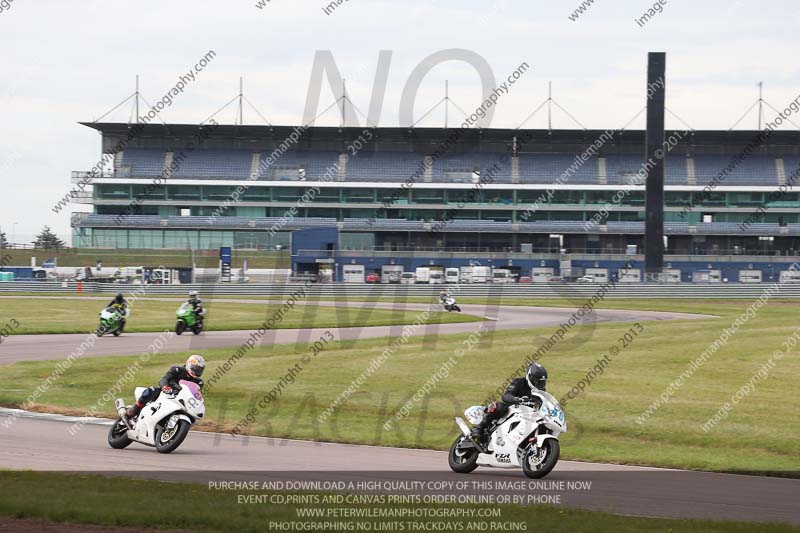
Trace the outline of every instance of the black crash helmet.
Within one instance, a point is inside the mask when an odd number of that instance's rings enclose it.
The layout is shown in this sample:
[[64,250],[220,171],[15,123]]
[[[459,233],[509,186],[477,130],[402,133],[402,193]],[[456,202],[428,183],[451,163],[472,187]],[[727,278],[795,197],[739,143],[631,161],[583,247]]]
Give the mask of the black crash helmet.
[[539,363],[534,363],[529,366],[526,374],[526,378],[529,385],[532,389],[536,389],[545,391],[546,389],[548,373],[544,366]]

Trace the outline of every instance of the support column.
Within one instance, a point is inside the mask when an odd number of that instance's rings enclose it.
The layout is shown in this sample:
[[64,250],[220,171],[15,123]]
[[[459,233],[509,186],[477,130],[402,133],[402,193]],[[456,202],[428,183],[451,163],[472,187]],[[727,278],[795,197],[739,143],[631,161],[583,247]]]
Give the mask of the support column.
[[644,247],[645,251],[645,273],[647,281],[661,274],[663,268],[664,242],[664,155],[665,87],[666,54],[662,52],[652,52],[648,54],[646,150],[645,160],[647,170],[645,201],[646,214]]

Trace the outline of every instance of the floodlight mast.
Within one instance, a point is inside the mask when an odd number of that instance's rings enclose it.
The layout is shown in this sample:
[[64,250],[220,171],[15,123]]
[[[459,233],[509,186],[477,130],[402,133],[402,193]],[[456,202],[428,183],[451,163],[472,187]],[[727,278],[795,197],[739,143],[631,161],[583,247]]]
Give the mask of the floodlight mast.
[[644,240],[645,262],[645,281],[660,279],[663,270],[664,258],[664,159],[666,155],[663,148],[665,135],[665,86],[666,54],[662,52],[649,52],[648,57],[647,82],[647,104],[646,147],[645,159],[647,172],[645,184],[645,233]]

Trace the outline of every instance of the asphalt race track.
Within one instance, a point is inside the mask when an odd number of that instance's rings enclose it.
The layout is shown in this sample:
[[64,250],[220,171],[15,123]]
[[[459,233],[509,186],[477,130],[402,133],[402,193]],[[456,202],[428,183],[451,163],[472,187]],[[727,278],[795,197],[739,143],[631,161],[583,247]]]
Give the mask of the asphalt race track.
[[[34,414],[24,415],[16,420],[11,431],[2,429],[10,410],[0,410],[0,468],[97,473],[205,483],[212,481],[318,480],[465,481],[527,481],[520,469],[479,469],[468,475],[453,474],[449,469],[445,452],[233,436],[192,431],[179,450],[167,456],[135,443],[123,450],[112,450],[106,442],[109,421],[96,419],[71,437],[66,431],[77,418]],[[561,495],[561,505],[613,512],[618,514],[659,517],[719,519],[800,524],[800,508],[797,504],[800,480],[561,461],[544,482],[592,482],[588,490],[537,490],[538,495]]]
[[[0,365],[19,361],[36,360],[64,359],[87,339],[88,334],[15,335],[8,337],[0,347]],[[575,308],[507,306],[462,305],[462,311],[467,314],[485,317],[492,321],[492,329],[512,329],[556,326],[569,320]],[[400,335],[404,326],[376,326],[370,327],[298,329],[278,329],[269,331],[262,339],[262,343],[277,344],[301,342],[307,342],[329,330],[338,339],[374,338]],[[252,331],[241,330],[237,331],[207,331],[198,336],[187,333],[179,337],[173,335],[163,352],[191,350],[201,352],[206,349],[232,347],[240,345],[247,340]],[[162,333],[124,333],[119,337],[108,336],[100,338],[81,358],[119,355],[136,355],[141,353]],[[665,312],[617,310],[594,310],[583,322],[584,325],[593,322],[628,322],[650,320],[665,320],[710,318],[706,315]],[[423,311],[430,308],[429,304],[314,302],[312,305],[363,308],[413,310]],[[475,331],[476,323],[457,323],[453,324],[433,324],[419,330],[420,335],[440,335]],[[250,303],[269,303],[262,300],[228,299],[214,299],[219,302]],[[136,321],[134,309],[130,322]],[[270,302],[280,304],[284,302]]]
[[[78,418],[20,412],[8,429],[3,423],[14,411],[0,408],[0,468],[97,473],[205,483],[212,481],[314,480],[481,481],[527,481],[521,471],[480,468],[468,476],[451,473],[445,452],[249,437],[193,431],[178,451],[167,456],[135,443],[125,450],[113,450],[105,443],[109,420],[93,419],[73,435],[67,431]],[[539,490],[541,495],[559,496],[561,505],[639,516],[718,519],[800,524],[800,508],[797,504],[800,480],[562,461],[543,482],[592,482],[585,490]],[[575,308],[463,305],[464,313],[487,317],[496,330],[555,326],[569,319]],[[0,365],[29,360],[63,359],[86,339],[86,334],[72,335],[14,335],[5,340],[0,351]],[[247,339],[251,331],[225,331],[173,337],[165,351],[196,350],[237,346]],[[100,338],[84,357],[139,354],[161,334],[144,333]],[[709,316],[661,312],[598,310],[589,315],[583,326],[593,322],[621,322],[705,318]],[[369,338],[399,335],[403,326],[330,328],[338,339]],[[303,330],[287,329],[270,331],[263,342],[276,343],[306,342],[326,329]],[[430,325],[419,334],[445,334],[475,331],[476,323]],[[352,306],[417,310],[429,309],[425,304],[348,304]],[[318,302],[314,305],[347,305],[340,302]]]

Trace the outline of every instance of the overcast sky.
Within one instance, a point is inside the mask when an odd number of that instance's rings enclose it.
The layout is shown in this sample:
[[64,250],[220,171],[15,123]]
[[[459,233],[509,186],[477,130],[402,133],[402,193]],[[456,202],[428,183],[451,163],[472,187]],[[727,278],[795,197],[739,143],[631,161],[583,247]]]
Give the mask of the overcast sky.
[[[262,10],[255,6],[258,0],[140,0],[134,3],[109,0],[15,0],[0,15],[0,107],[4,116],[0,139],[0,228],[19,242],[29,242],[45,223],[63,237],[69,234],[69,210],[56,215],[50,208],[70,189],[70,171],[90,169],[100,155],[100,134],[77,123],[95,120],[133,92],[135,74],[140,74],[142,95],[153,104],[210,49],[217,56],[161,116],[166,122],[199,124],[238,92],[238,76],[244,76],[246,96],[272,124],[299,124],[302,120],[315,50],[331,50],[355,105],[367,112],[379,50],[393,52],[380,126],[397,126],[400,96],[411,71],[427,56],[443,49],[464,48],[485,58],[499,81],[525,61],[532,67],[499,103],[491,126],[515,127],[547,97],[547,82],[552,79],[554,98],[588,128],[622,128],[645,104],[646,52],[667,51],[667,107],[696,129],[729,129],[757,98],[757,82],[765,82],[765,99],[780,109],[800,94],[798,2],[712,1],[667,0],[662,12],[641,27],[635,22],[653,3],[646,1],[597,0],[574,22],[569,17],[580,1],[510,0],[404,0],[348,0],[327,15],[322,11],[327,2],[312,0],[270,0]],[[480,84],[474,68],[453,60],[436,67],[424,81],[416,101],[416,118],[442,98],[445,80],[449,80],[452,101],[466,111],[480,105]],[[440,108],[419,125],[443,126],[445,112]],[[128,122],[131,106],[124,106],[104,120]],[[555,112],[554,128],[576,127],[568,117]],[[319,110],[337,98],[324,83]],[[317,125],[338,125],[339,117],[333,111],[318,120]],[[232,106],[216,117],[220,123],[232,123],[236,112]],[[548,119],[542,111],[525,126],[545,127]],[[753,111],[738,128],[755,129],[757,118]],[[256,113],[245,108],[245,123],[263,123]],[[644,127],[644,114],[630,128]],[[667,128],[682,126],[668,116]]]

